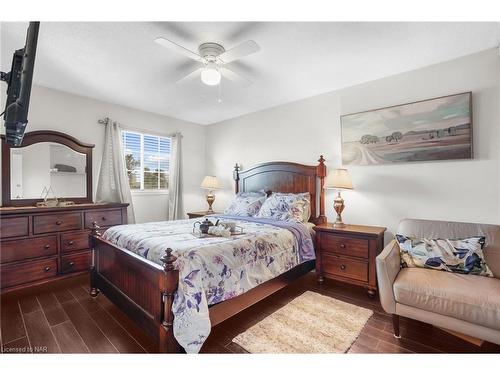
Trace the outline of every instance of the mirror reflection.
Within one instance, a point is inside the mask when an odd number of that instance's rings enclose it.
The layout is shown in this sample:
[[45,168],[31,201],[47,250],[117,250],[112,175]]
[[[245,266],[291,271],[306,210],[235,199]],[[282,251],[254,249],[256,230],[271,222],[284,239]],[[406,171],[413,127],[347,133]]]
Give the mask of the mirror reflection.
[[86,197],[86,155],[75,151],[64,145],[51,142],[41,142],[24,147],[11,149],[11,199],[16,199],[65,198],[73,198]]

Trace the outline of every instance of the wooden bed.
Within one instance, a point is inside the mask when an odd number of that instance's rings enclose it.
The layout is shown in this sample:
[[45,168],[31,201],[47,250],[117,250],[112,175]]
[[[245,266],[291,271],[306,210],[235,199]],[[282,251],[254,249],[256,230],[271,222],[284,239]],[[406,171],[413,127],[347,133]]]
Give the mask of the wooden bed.
[[[147,333],[158,341],[159,352],[176,353],[183,351],[173,335],[173,319],[172,306],[175,293],[177,289],[179,275],[174,266],[176,258],[172,253],[172,249],[167,248],[164,255],[161,259],[163,266],[150,261],[132,252],[117,246],[103,239],[96,222],[91,234],[93,255],[92,260],[90,294],[94,297],[101,291]],[[287,162],[271,162],[257,165],[242,172],[237,164],[233,173],[236,192],[265,190],[268,194],[275,192],[296,193],[311,192],[311,222],[318,224],[326,223],[323,187],[326,168],[322,155],[317,166],[311,166]],[[281,275],[262,284],[235,298],[210,306],[209,313],[212,327],[216,325],[283,288],[295,279],[313,269],[315,261],[310,261],[301,264]]]

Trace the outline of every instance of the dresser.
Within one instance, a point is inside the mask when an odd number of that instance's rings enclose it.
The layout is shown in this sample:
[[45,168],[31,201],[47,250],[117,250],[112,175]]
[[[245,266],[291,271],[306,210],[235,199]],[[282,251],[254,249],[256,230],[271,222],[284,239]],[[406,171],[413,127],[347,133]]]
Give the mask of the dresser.
[[72,206],[47,208],[25,207],[0,207],[0,248],[1,288],[2,292],[22,288],[68,276],[88,272],[91,264],[91,253],[90,230],[94,222],[103,228],[126,223],[128,204],[116,203],[112,204],[76,204]]
[[354,225],[346,225],[342,228],[334,228],[331,223],[315,226],[316,238],[316,271],[319,283],[323,283],[325,277],[331,279],[365,287],[370,298],[373,298],[376,294],[377,288],[376,267],[375,258],[383,250],[384,233],[387,228],[370,226]]

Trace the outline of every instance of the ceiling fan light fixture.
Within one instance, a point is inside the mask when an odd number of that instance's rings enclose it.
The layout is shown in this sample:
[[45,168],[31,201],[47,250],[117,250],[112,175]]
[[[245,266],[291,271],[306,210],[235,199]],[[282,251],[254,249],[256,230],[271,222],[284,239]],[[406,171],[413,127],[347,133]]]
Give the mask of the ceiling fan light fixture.
[[202,64],[198,68],[177,81],[178,83],[190,80],[196,77],[200,77],[203,84],[214,86],[220,85],[222,77],[231,81],[244,85],[249,85],[251,81],[224,66],[227,64],[257,52],[261,49],[256,42],[252,40],[248,40],[228,50],[225,49],[221,44],[213,42],[207,42],[199,45],[197,53],[171,40],[161,37],[157,37],[155,42],[164,47],[169,48],[189,58]]
[[218,69],[216,64],[214,63],[209,63],[202,69],[201,74],[201,81],[205,84],[211,86],[217,85],[220,83],[221,79],[221,74]]

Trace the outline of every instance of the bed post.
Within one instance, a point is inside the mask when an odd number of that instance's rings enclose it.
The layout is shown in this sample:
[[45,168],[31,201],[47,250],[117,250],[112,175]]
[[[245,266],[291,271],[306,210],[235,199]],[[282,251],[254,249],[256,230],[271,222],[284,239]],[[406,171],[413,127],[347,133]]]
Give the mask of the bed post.
[[236,163],[234,167],[233,176],[234,181],[235,179],[235,193],[238,194],[239,190],[239,174],[240,166]]
[[318,161],[319,163],[317,167],[317,175],[320,179],[320,211],[319,215],[317,219],[317,224],[323,224],[327,223],[327,219],[325,213],[325,209],[324,186],[324,180],[326,176],[326,167],[324,163],[326,161],[325,160],[322,154]]
[[90,269],[90,289],[89,293],[91,297],[95,297],[98,295],[99,291],[96,286],[96,263],[97,261],[96,238],[101,236],[103,234],[99,230],[100,228],[95,220],[92,224],[91,234],[92,254],[92,261]]
[[174,316],[172,310],[174,295],[178,286],[179,272],[174,268],[174,263],[178,258],[172,254],[173,249],[167,247],[165,254],[159,259],[162,261],[164,273],[160,280],[162,293],[161,297],[162,305],[161,323],[159,329],[159,351],[163,353],[178,353],[181,349],[173,334],[173,324]]

